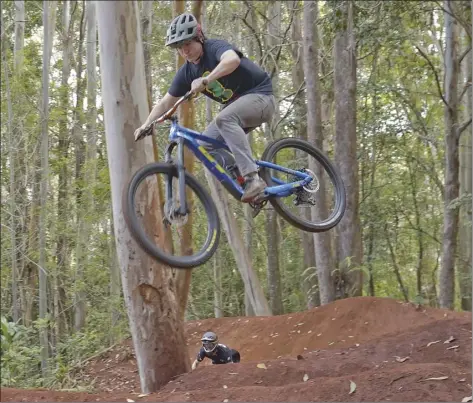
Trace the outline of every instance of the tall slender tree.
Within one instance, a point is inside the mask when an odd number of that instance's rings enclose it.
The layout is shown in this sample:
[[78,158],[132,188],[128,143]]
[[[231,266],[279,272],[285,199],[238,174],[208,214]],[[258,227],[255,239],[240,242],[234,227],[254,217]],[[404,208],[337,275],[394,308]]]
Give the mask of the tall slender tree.
[[455,18],[454,1],[444,0],[445,36],[445,104],[444,108],[445,130],[445,179],[444,212],[442,261],[439,274],[439,305],[443,308],[453,309],[454,305],[455,263],[455,257],[457,246],[459,207],[452,204],[459,197],[459,159],[458,155],[459,149],[458,110],[458,33],[457,22]]
[[340,4],[341,10],[336,10],[336,35],[333,49],[335,108],[335,162],[340,171],[346,189],[347,199],[347,207],[343,218],[337,226],[337,252],[338,266],[340,275],[336,285],[340,295],[344,297],[362,295],[362,272],[360,268],[362,256],[361,228],[359,214],[359,195],[358,164],[356,152],[357,146],[356,123],[356,45],[353,26],[353,12],[354,4],[350,1],[344,1]]
[[[313,1],[305,1],[303,10],[304,16],[304,36],[303,47],[304,63],[303,63],[306,81],[307,103],[307,139],[322,151],[323,145],[322,118],[319,71],[319,50],[318,31],[317,27],[314,23],[318,17],[318,3]],[[330,233],[313,234],[314,240],[315,257],[319,287],[320,300],[321,304],[326,304],[334,300],[333,281],[331,275],[333,268],[333,258],[330,240]],[[312,219],[317,220],[327,216],[327,204],[324,178],[321,166],[318,164],[314,166],[313,161],[309,161],[309,167],[319,179],[319,184],[320,188],[316,195],[316,207],[311,208],[311,213]]]
[[[46,243],[47,215],[48,189],[49,165],[49,85],[50,63],[51,51],[53,42],[54,30],[51,28],[55,14],[56,1],[43,1],[43,59],[42,82],[41,113],[42,122],[41,141],[41,173],[40,196],[39,239],[39,317],[46,322],[47,308],[47,256]],[[44,321],[40,329],[41,361],[41,366],[43,378],[47,376],[48,370],[49,347],[48,336],[48,327]]]
[[[100,49],[100,58],[107,150],[111,183],[115,236],[124,294],[143,393],[154,392],[174,376],[188,371],[189,364],[182,322],[179,315],[175,286],[171,272],[157,263],[139,248],[131,236],[123,218],[122,193],[132,174],[139,167],[154,160],[154,154],[150,137],[135,144],[133,136],[134,128],[139,127],[148,114],[143,51],[137,2],[110,1],[97,3],[97,13]],[[164,235],[158,188],[149,182],[145,189],[137,201],[142,207],[144,219],[155,233]]]

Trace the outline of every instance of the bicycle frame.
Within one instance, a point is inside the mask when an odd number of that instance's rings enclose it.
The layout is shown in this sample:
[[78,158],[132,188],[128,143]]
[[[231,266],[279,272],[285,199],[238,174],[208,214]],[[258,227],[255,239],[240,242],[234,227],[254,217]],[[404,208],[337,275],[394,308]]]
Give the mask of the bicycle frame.
[[[177,162],[176,164],[178,172],[180,209],[178,213],[184,215],[187,211],[185,191],[184,147],[189,148],[194,155],[199,159],[212,174],[226,189],[231,195],[240,201],[243,194],[243,190],[239,183],[231,178],[227,171],[211,156],[205,146],[198,142],[204,142],[212,145],[214,149],[222,148],[230,152],[230,150],[226,144],[195,131],[179,125],[177,118],[174,116],[170,118],[171,122],[169,137],[170,142],[165,151],[165,162],[170,163],[174,163],[171,154],[175,147],[177,147]],[[255,163],[260,167],[274,169],[294,176],[300,180],[287,183],[279,179],[272,177],[272,180],[278,185],[272,186],[268,186],[264,191],[264,197],[260,198],[260,201],[265,200],[271,197],[285,197],[291,195],[295,189],[306,185],[312,181],[312,177],[306,173],[289,169],[267,161],[255,160]],[[166,180],[166,200],[172,199],[172,181]]]

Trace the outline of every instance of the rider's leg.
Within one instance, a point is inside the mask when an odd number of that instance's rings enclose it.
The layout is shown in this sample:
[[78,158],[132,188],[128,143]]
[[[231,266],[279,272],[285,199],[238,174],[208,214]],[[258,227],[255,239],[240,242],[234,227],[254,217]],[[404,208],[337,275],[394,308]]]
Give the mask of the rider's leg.
[[242,201],[248,201],[259,194],[266,186],[265,182],[257,176],[257,166],[254,161],[246,133],[242,128],[255,127],[270,121],[275,110],[275,101],[273,95],[253,94],[249,94],[239,98],[221,111],[204,133],[206,135],[216,138],[217,133],[223,138],[235,157],[236,162],[242,176],[244,176],[247,183],[244,193],[242,197]]
[[239,363],[240,361],[240,353],[236,350],[232,349],[232,362],[235,363]]

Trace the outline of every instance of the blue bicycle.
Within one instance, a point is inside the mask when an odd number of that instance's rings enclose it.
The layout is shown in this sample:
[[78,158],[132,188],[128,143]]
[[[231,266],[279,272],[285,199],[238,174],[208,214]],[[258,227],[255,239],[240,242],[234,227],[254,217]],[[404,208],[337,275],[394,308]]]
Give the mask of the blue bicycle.
[[[216,206],[209,193],[196,177],[185,171],[184,149],[188,148],[235,199],[240,200],[245,189],[232,155],[226,144],[179,125],[174,113],[179,105],[195,95],[189,92],[178,100],[170,110],[149,125],[139,138],[151,135],[155,124],[170,120],[169,144],[165,151],[165,163],[149,163],[134,174],[125,190],[123,207],[125,219],[133,237],[146,252],[157,260],[174,268],[188,269],[204,264],[215,253],[220,237],[220,222]],[[266,147],[261,160],[256,160],[260,175],[269,186],[250,203],[255,217],[268,201],[281,216],[293,226],[308,232],[324,232],[334,227],[342,219],[346,206],[345,188],[339,173],[330,161],[322,152],[306,141],[296,138],[283,138],[272,142]],[[164,242],[154,227],[142,215],[139,199],[150,193],[150,187],[157,187],[161,195],[164,227],[169,233]],[[172,152],[177,146],[177,161],[172,160]],[[182,245],[188,245],[192,238],[192,247],[183,250]]]

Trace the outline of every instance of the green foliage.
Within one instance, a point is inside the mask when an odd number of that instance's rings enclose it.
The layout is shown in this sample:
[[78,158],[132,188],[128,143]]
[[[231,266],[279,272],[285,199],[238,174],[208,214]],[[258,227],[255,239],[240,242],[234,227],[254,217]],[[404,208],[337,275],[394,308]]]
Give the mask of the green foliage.
[[37,340],[39,339],[38,326],[27,327],[7,321],[6,317],[2,315],[1,320],[1,385],[24,387],[29,386],[39,386],[41,381],[40,377],[41,371],[39,370],[40,358],[40,350]]
[[[3,147],[1,159],[2,202],[1,275],[1,353],[2,385],[27,386],[47,385],[66,386],[70,381],[70,371],[79,361],[129,335],[122,295],[111,295],[110,272],[117,265],[112,227],[110,179],[103,123],[103,104],[98,105],[96,179],[76,177],[76,170],[89,168],[77,159],[76,139],[72,137],[73,109],[77,103],[76,85],[77,63],[86,54],[78,55],[79,22],[83,11],[83,2],[72,4],[73,44],[72,72],[67,88],[61,87],[62,52],[61,27],[62,7],[59,1],[51,71],[49,135],[49,189],[47,211],[48,223],[46,245],[48,280],[48,320],[37,320],[37,265],[39,251],[37,245],[38,181],[42,59],[42,0],[25,1],[26,21],[23,71],[18,76],[13,67],[15,6],[12,0],[2,2],[6,30],[2,50],[7,63],[2,63],[1,98],[1,121],[9,122],[5,70],[9,77],[16,161],[14,166],[8,146],[11,135],[8,124],[2,124],[0,134]],[[364,275],[364,293],[369,294],[369,280],[373,279],[375,296],[402,298],[389,245],[412,302],[435,304],[436,277],[440,260],[442,235],[444,159],[444,105],[439,95],[435,75],[418,48],[427,54],[441,81],[443,77],[443,15],[438,2],[354,1],[353,6],[357,64],[357,152],[360,184],[359,205],[363,244],[363,263],[349,270],[361,270]],[[280,50],[266,47],[268,2],[206,2],[205,32],[208,37],[228,39],[269,71],[277,58],[281,121],[279,126],[282,137],[297,135],[296,128],[307,116],[294,108],[294,87],[291,75],[295,62],[291,52],[291,2],[282,4]],[[245,315],[244,286],[227,240],[223,233],[219,249],[213,260],[193,271],[187,320],[214,317],[214,265],[221,266],[224,316]],[[320,66],[322,102],[326,105],[324,126],[325,152],[334,157],[333,45],[336,32],[346,26],[345,1],[319,2]],[[307,297],[302,285],[316,278],[315,267],[304,267],[301,232],[279,219],[279,251],[282,291],[285,313],[306,309]],[[165,94],[175,73],[176,53],[162,45],[172,14],[171,1],[153,2],[153,18],[150,44],[153,97],[155,101]],[[15,204],[22,318],[19,325],[6,320],[12,315],[12,250],[9,203],[13,197]],[[267,294],[267,254],[265,216],[264,212],[255,219],[251,251],[254,270]],[[94,202],[84,213],[83,220],[91,227],[86,247],[87,262],[81,280],[77,275],[77,247],[78,213],[85,206],[76,197],[76,191],[93,196]],[[52,356],[47,380],[40,377],[39,330],[47,327]],[[75,293],[78,289],[85,293],[87,312],[85,328],[73,332]],[[458,2],[459,30],[471,25],[471,2]],[[251,133],[255,157],[260,157],[268,141],[263,129]],[[205,102],[197,101],[196,128],[202,131],[205,126]],[[231,207],[242,229],[244,223],[243,205],[231,199]],[[166,127],[157,129],[158,152],[161,156],[167,140]],[[87,108],[77,112],[84,118],[81,141],[87,151]],[[462,195],[449,208],[471,205],[471,196]],[[12,168],[16,170],[15,194],[10,194],[9,176]],[[196,163],[195,174],[201,183],[206,183],[202,165]],[[32,300],[31,323],[26,321],[26,301]],[[60,191],[64,192],[65,215],[59,211]],[[250,12],[256,17],[252,29],[247,28]],[[472,41],[465,34],[460,43],[462,49]],[[417,272],[420,264],[421,289],[417,290]],[[65,167],[65,185],[58,182]],[[60,242],[64,242],[64,256],[60,255]],[[68,105],[66,110],[61,100],[66,96]],[[100,97],[100,65],[97,90]],[[197,223],[203,225],[203,217],[197,216]],[[220,108],[213,104],[214,117]],[[319,292],[316,282],[311,291]],[[258,60],[261,45],[262,60]],[[193,4],[187,2],[189,12]]]

